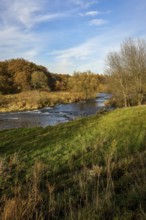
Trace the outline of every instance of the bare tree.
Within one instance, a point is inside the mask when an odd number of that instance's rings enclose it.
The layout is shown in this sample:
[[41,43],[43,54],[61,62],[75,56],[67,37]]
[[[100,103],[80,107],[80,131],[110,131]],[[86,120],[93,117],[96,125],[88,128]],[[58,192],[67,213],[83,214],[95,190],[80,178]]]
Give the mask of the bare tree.
[[145,86],[146,88],[146,44],[144,40],[140,40],[134,41],[133,39],[129,39],[125,41],[121,47],[121,51],[125,67],[130,77],[130,84],[129,82],[130,92],[132,97],[136,102],[139,105],[141,105],[144,98],[144,94],[146,89]]
[[128,91],[129,90],[128,83],[128,79],[127,72],[123,66],[122,62],[120,61],[122,60],[121,55],[116,52],[110,52],[107,58],[107,66],[108,64],[107,73],[111,76],[109,79],[109,83],[111,88],[112,93],[114,93],[115,97],[123,100],[124,104],[125,107],[129,106],[129,102]]
[[122,44],[119,52],[113,52],[108,54],[106,62],[107,66],[106,70],[110,77],[109,83],[111,90],[113,94],[116,98],[122,98],[122,99],[126,108],[128,106],[131,104],[141,105],[144,99],[144,96],[146,92],[146,42],[143,40],[139,40],[127,39]]

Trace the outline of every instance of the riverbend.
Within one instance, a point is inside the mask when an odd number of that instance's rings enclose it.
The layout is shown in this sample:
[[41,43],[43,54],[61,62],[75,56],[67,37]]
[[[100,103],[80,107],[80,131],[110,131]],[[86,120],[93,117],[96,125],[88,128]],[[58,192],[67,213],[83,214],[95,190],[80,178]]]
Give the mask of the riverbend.
[[61,123],[70,121],[76,119],[74,118],[82,117],[94,114],[99,111],[103,108],[107,108],[105,106],[105,102],[109,99],[111,95],[109,94],[103,93],[99,93],[97,97],[95,99],[91,99],[84,101],[80,101],[75,103],[63,104],[59,104],[53,107],[46,107],[41,109],[30,111],[11,112],[9,113],[0,113],[0,130],[16,128],[25,127],[33,127],[38,126],[45,127],[51,125],[55,125]]

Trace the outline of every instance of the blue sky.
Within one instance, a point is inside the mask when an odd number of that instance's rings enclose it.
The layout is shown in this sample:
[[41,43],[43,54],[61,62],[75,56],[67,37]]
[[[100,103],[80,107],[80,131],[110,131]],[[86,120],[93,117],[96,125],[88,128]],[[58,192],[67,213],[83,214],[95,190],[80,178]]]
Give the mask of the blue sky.
[[90,70],[96,73],[104,73],[105,61],[107,53],[114,50],[118,50],[122,41],[129,37],[136,38],[142,38],[146,40],[146,0],[0,0],[0,60],[4,60],[14,58],[23,58],[36,63],[47,67],[49,71],[59,73],[72,73],[75,71],[83,71]]

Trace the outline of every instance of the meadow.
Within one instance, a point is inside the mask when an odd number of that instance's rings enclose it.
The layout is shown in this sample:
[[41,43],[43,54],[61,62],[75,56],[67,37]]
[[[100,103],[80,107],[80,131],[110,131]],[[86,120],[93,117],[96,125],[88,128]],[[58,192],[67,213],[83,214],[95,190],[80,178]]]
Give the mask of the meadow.
[[75,220],[73,219],[85,220],[104,220],[109,219],[119,220],[146,219],[146,189],[145,185],[146,179],[146,106],[140,106],[138,107],[117,109],[111,112],[99,113],[93,116],[78,119],[74,121],[44,128],[39,127],[7,130],[0,132],[0,212],[0,219],[5,220],[11,220],[34,219],[39,220],[48,219]]

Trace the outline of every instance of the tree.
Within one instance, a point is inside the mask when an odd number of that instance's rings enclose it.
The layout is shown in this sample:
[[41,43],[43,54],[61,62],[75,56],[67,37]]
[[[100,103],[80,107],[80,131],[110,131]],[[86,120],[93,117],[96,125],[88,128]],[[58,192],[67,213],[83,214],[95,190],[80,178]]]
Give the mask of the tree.
[[9,75],[8,69],[7,62],[3,61],[5,62],[0,62],[0,93],[7,94],[11,92],[13,92],[13,81],[10,74]]
[[79,72],[75,72],[73,76],[69,78],[68,85],[69,90],[76,92],[79,92],[83,94],[85,98],[88,98],[95,95],[96,94],[99,83],[98,79],[96,75],[90,72],[85,72],[81,73]]
[[31,80],[31,73],[35,70],[36,66],[36,65],[30,62],[23,59],[12,59],[8,61],[8,70],[12,77],[17,91],[26,91],[31,89],[30,78]]
[[18,91],[26,91],[31,89],[30,80],[30,74],[28,72],[22,71],[20,72],[16,72],[14,75],[14,83]]
[[52,88],[53,90],[58,91],[66,91],[68,86],[68,81],[71,76],[67,74],[53,74],[54,78],[54,84]]
[[[10,73],[11,77],[12,78],[17,92],[25,91],[30,90],[36,88],[43,88],[48,86],[48,80],[49,76],[51,79],[51,75],[45,67],[38,65],[35,64],[26,60],[18,58],[19,59],[12,59],[7,61],[8,65],[8,72]],[[37,72],[39,74],[34,74]],[[47,80],[47,84],[46,82]]]
[[122,66],[121,59],[122,61],[121,55],[116,52],[110,52],[107,58],[108,68],[108,73],[111,77],[108,78],[108,82],[110,86],[110,88],[113,94],[116,98],[121,99],[123,100],[124,104],[125,108],[126,107],[129,105],[129,98],[128,87],[129,89],[128,80],[128,76],[126,70]]
[[39,88],[45,89],[49,89],[48,84],[48,78],[44,72],[40,71],[36,71],[32,73],[31,78],[31,83],[34,89],[41,89]]
[[132,104],[133,105],[139,105],[143,102],[146,91],[146,45],[145,41],[141,40],[136,41],[132,39],[129,39],[124,41],[120,48],[119,52],[113,52],[109,53],[107,57],[106,64],[107,66],[106,71],[110,77],[108,77],[108,81],[110,89],[114,96],[118,99],[122,100],[122,103],[123,101],[125,107],[126,107]]
[[127,39],[123,44],[121,48],[121,51],[125,67],[125,69],[126,69],[130,79],[129,84],[130,90],[130,94],[133,100],[139,105],[141,105],[143,101],[146,90],[146,42],[143,40],[139,40],[135,41],[131,39]]

